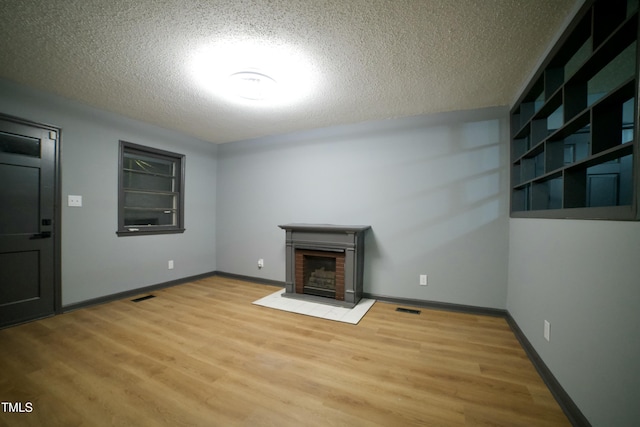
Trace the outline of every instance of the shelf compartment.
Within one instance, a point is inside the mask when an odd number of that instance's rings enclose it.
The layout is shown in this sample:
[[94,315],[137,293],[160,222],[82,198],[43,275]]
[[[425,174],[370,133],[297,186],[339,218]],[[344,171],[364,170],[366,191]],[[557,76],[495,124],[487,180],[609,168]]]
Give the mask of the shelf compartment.
[[636,52],[636,42],[634,42],[627,47],[608,64],[587,81],[587,105],[591,106],[597,101],[634,76],[636,69],[636,61],[637,57]]
[[637,57],[636,52],[636,42],[633,42],[618,55],[607,65],[585,80],[572,79],[564,88],[565,120],[569,120],[589,107],[594,105],[608,94],[615,91],[617,87],[622,86],[627,82],[631,81],[635,75],[636,61]]
[[590,115],[588,111],[573,119],[558,131],[551,135],[546,142],[545,151],[545,158],[546,172],[548,173],[586,158],[590,155],[591,135]]
[[538,111],[534,116],[531,122],[530,143],[530,149],[535,148],[549,136],[563,126],[564,117],[561,92],[557,92],[555,96]]
[[562,114],[563,116],[563,109],[562,105],[547,117],[531,121],[531,134],[529,142],[530,150],[534,150],[538,148],[545,139],[556,132],[559,129],[563,127]]
[[532,89],[530,93],[530,97],[528,98],[528,102],[532,104],[534,114],[541,109],[545,102],[544,80],[541,76],[538,80]]
[[591,34],[591,14],[587,13],[579,22],[564,42],[562,46],[551,62],[549,67],[562,69],[564,81],[570,78],[588,59],[593,51],[593,44]]
[[609,35],[628,17],[627,10],[627,1],[622,1],[598,0],[593,7],[593,32],[594,46],[597,47],[606,40]]
[[512,171],[511,180],[512,186],[518,186],[522,182],[521,173],[521,163],[519,160],[517,163],[512,166]]
[[562,104],[557,109],[552,112],[547,118],[547,136],[552,134],[559,129],[563,127],[564,123],[564,109]]
[[522,156],[528,151],[530,147],[529,140],[529,135],[527,134],[522,138],[514,139],[512,146],[512,160],[516,160]]
[[556,77],[562,74],[563,79],[563,83],[588,59],[592,52],[591,26],[591,14],[587,12],[580,20],[566,37],[561,46],[549,63],[547,70],[552,70]]
[[531,136],[530,135],[530,123],[528,123],[513,135],[513,138],[518,139]]
[[517,120],[520,123],[515,128],[520,130],[517,134],[521,133],[523,127],[525,127],[531,119],[543,106],[545,102],[544,81],[541,76],[536,82],[532,89],[528,93],[528,94],[520,104],[519,108],[517,110],[512,116],[512,123]]
[[564,86],[563,97],[564,95],[563,103],[565,107],[564,111],[565,113],[565,120],[566,122],[570,121],[579,114],[585,111],[588,106],[588,90],[586,81],[573,80]]
[[570,135],[582,128],[590,123],[590,110],[585,110],[579,115],[566,122],[564,126],[553,133],[547,138],[550,140],[557,140],[565,138]]
[[530,211],[530,191],[532,185],[528,184],[515,189],[512,192],[511,202],[512,206],[512,211],[518,212],[521,211]]
[[549,99],[535,114],[533,118],[536,120],[550,117],[556,112],[558,108],[562,107],[562,99],[563,101],[562,91],[555,91]]
[[517,112],[512,114],[511,117],[511,122],[510,126],[512,137],[516,137],[517,134],[521,129],[520,111],[519,108]]
[[563,191],[564,189],[562,172],[559,172],[547,177],[543,180],[537,181],[532,183],[531,192],[531,204],[532,210],[537,210],[560,209],[563,207]]
[[633,160],[632,145],[629,144],[620,149],[612,150],[605,155],[592,158],[575,166],[566,169],[564,178],[564,208],[600,207],[613,206],[625,206],[631,204],[633,195]]
[[[635,44],[637,28],[637,13],[628,20],[602,45],[594,53],[572,77],[568,79],[564,87],[565,120],[569,120],[595,102],[604,94],[629,77],[635,75]],[[623,67],[624,71],[617,69]]]
[[593,53],[580,69],[576,71],[572,77],[567,80],[567,84],[576,81],[586,81],[590,79],[599,71],[612,61],[631,44],[636,41],[638,25],[637,22],[637,14],[634,14],[601,45],[596,48]]
[[604,151],[621,144],[624,144],[634,139],[635,116],[635,79],[630,79],[592,108],[592,122],[593,126],[592,133],[593,137],[592,154],[596,154]]
[[543,145],[541,144],[534,150],[528,153],[521,161],[521,182],[529,181],[545,174],[545,154]]
[[592,53],[593,49],[593,42],[591,37],[587,37],[569,60],[565,63],[563,70],[564,78],[567,79],[571,78],[583,65],[588,59]]
[[565,70],[562,68],[553,68],[545,70],[544,74],[545,86],[545,95],[546,99],[551,99],[555,94],[560,92],[559,90],[564,83]]
[[542,119],[533,120],[531,123],[531,148],[533,149],[539,146],[549,134],[548,127],[547,118],[540,118]]
[[548,173],[579,161],[588,157],[590,145],[590,133],[589,126],[586,126],[577,132],[564,139],[555,141],[548,141],[545,152],[545,158],[546,172]]

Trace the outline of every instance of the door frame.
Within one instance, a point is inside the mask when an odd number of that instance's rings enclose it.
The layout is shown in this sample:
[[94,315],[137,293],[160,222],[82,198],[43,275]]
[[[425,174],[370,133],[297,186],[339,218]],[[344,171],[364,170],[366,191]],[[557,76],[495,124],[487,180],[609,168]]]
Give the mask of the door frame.
[[57,136],[54,155],[54,201],[53,226],[54,266],[53,282],[54,304],[54,316],[62,313],[61,267],[61,185],[61,171],[62,129],[59,127],[33,121],[6,114],[0,112],[0,119],[23,125],[34,127],[50,131],[56,132]]

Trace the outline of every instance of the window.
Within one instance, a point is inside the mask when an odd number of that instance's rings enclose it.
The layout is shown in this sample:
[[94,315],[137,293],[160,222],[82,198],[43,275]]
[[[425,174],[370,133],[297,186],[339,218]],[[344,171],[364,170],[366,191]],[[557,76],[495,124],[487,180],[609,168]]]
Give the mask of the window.
[[175,233],[184,233],[184,155],[156,149],[135,144],[120,140],[119,188],[118,205],[118,235],[129,235]]

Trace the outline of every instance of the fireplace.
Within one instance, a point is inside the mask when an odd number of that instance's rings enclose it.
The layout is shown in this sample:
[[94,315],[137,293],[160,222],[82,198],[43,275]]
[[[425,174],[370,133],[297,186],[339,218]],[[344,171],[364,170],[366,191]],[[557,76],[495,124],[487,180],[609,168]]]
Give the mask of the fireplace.
[[302,299],[342,306],[353,307],[358,303],[362,295],[364,256],[364,234],[371,226],[318,225],[314,224],[289,224],[278,226],[286,231],[286,266],[285,297]]
[[332,298],[340,301],[344,301],[344,283],[345,279],[344,270],[345,254],[343,252],[315,251],[300,249],[295,250],[295,273],[296,293]]

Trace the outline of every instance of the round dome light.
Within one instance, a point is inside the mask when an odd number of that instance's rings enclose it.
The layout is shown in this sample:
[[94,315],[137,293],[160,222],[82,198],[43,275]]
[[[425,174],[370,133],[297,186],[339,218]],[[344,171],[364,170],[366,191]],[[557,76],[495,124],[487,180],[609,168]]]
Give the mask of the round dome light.
[[232,74],[228,77],[232,86],[231,91],[241,98],[252,100],[262,100],[267,99],[274,95],[277,84],[275,80],[265,74],[253,71],[243,71]]

